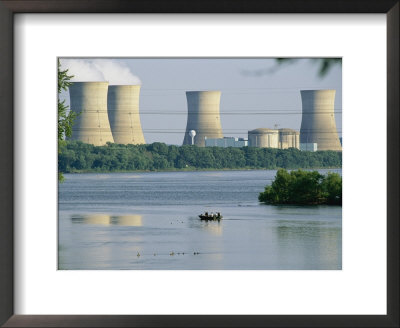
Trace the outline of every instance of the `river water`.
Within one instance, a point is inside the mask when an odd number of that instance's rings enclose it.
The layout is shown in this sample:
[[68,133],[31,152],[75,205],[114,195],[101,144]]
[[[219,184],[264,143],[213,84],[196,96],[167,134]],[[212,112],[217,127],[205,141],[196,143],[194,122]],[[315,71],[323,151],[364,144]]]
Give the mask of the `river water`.
[[[273,170],[250,170],[243,171],[162,172],[144,173],[65,174],[66,181],[59,186],[59,215],[58,230],[59,252],[58,263],[59,269],[145,269],[177,269],[181,270],[216,269],[242,270],[251,269],[311,269],[336,270],[342,267],[342,208],[338,206],[272,206],[258,203],[257,196],[271,182],[277,172]],[[222,213],[223,219],[219,222],[203,222],[197,216],[205,211]],[[340,174],[342,170],[329,170]],[[325,174],[328,170],[318,170]]]

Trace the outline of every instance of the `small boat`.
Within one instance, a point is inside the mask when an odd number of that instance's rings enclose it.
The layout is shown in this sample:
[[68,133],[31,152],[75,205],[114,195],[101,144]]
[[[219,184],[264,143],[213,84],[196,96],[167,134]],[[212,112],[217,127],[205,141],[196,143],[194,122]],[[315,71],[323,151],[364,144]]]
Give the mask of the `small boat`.
[[200,214],[199,216],[201,220],[219,220],[223,218],[220,212],[215,213],[211,213],[205,212],[204,214]]

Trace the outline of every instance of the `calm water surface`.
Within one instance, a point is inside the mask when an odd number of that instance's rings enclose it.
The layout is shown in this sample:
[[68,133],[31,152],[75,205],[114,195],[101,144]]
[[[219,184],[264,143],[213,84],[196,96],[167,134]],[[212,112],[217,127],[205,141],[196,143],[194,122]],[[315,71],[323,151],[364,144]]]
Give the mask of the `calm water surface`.
[[[65,174],[66,181],[59,186],[59,269],[257,269],[341,269],[342,257],[342,208],[337,206],[273,206],[260,204],[257,199],[258,195],[274,178],[276,171],[246,171],[168,172],[144,173]],[[220,222],[203,222],[197,216],[204,211],[213,212],[220,211],[224,217]],[[319,170],[323,174],[329,170]]]

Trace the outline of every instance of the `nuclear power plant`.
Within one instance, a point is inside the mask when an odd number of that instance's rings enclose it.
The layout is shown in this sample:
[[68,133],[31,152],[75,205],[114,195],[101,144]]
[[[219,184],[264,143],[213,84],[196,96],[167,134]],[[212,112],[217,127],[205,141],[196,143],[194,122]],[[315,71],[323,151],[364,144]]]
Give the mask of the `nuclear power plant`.
[[[259,128],[248,131],[248,140],[241,138],[230,137],[224,138],[221,126],[220,113],[220,91],[187,91],[187,122],[183,145],[230,147],[241,147],[245,146],[282,149],[295,148],[308,151],[332,150],[337,151],[342,150],[335,123],[334,110],[335,90],[301,90],[302,110],[302,118],[300,132],[292,129],[284,128],[279,129]],[[71,140],[77,140],[97,146],[102,146],[108,142],[122,144],[144,144],[145,140],[142,129],[139,110],[140,85],[111,85],[107,82],[75,82],[69,87],[70,97],[70,107],[72,111],[78,114],[74,122]]]
[[193,138],[194,145],[205,147],[205,138],[223,138],[223,136],[220,119],[220,103],[221,91],[186,91],[188,113],[186,130],[183,142],[183,145],[192,145],[192,138],[189,131],[195,131],[195,135]]
[[97,146],[105,145],[108,142],[114,142],[109,122],[107,111],[107,102],[108,82],[75,82],[69,87],[70,97],[70,109],[78,114],[74,122],[72,135],[70,140],[77,140]]
[[118,144],[144,144],[145,142],[144,136],[142,130],[139,112],[139,105],[140,85],[110,85],[108,88],[108,100],[107,98],[108,115],[114,142]]
[[317,143],[318,150],[328,150],[341,151],[342,149],[338,135],[335,122],[334,111],[335,90],[301,90],[302,108],[302,119],[300,131],[300,143],[305,144]]

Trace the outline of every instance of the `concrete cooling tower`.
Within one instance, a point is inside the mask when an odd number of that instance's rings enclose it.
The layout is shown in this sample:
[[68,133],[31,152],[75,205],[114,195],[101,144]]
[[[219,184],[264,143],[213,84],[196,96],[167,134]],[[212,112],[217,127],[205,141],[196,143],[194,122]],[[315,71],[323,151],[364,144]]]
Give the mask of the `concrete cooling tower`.
[[205,138],[223,138],[223,136],[220,119],[220,101],[221,91],[186,91],[188,111],[187,123],[186,130],[183,142],[183,145],[188,145],[192,144],[192,139],[189,133],[193,130],[195,131],[194,144],[198,146],[205,147]]
[[341,151],[342,149],[336,127],[334,112],[334,108],[335,90],[301,90],[302,108],[302,119],[300,133],[300,143],[317,143],[318,150],[328,150]]
[[114,142],[120,144],[144,144],[145,142],[140,120],[139,109],[139,103],[140,85],[110,85],[108,89],[108,98],[107,102],[108,106],[108,114]]
[[71,110],[79,114],[76,118],[73,126],[71,140],[77,140],[97,146],[105,145],[108,142],[114,142],[110,127],[107,111],[107,100],[108,82],[75,82],[69,87],[70,99],[70,106]]

